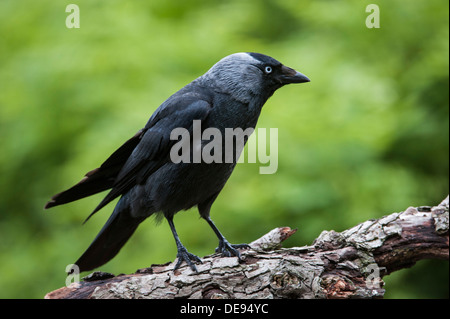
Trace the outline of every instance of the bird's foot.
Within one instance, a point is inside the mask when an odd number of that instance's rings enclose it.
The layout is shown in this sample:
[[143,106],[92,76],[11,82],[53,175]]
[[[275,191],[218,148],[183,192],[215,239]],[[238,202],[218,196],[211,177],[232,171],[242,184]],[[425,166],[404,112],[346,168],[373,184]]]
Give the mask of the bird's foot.
[[241,255],[238,249],[247,249],[252,248],[247,244],[239,244],[233,245],[229,243],[226,239],[222,239],[224,240],[219,241],[219,245],[216,249],[215,251],[222,254],[222,256],[226,257],[230,257],[234,256],[238,257],[239,260],[242,260]]
[[185,261],[188,265],[194,272],[198,272],[198,271],[193,261],[196,262],[202,263],[201,259],[197,256],[193,254],[189,253],[185,247],[180,247],[179,249],[178,247],[177,258],[177,262],[175,266],[174,270],[177,270],[179,268],[183,261]]

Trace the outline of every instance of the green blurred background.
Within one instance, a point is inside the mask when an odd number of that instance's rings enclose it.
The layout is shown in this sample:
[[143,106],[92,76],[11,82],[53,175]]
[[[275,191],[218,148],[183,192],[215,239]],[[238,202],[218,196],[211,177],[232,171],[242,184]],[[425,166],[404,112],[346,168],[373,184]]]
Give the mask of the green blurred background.
[[[278,128],[279,146],[278,172],[272,175],[258,175],[259,164],[239,164],[212,209],[212,218],[232,243],[250,242],[275,227],[286,226],[300,229],[285,246],[309,245],[323,230],[341,231],[364,221],[414,206],[438,204],[449,193],[449,63],[448,0],[301,1],[297,0],[165,1],[107,1],[79,0],[81,29],[69,29],[65,27],[67,1],[1,0],[0,10],[0,298],[41,298],[48,292],[65,285],[65,265],[73,263],[88,246],[112,211],[111,203],[82,227],[82,222],[102,198],[102,194],[47,211],[42,208],[51,196],[79,181],[86,172],[96,167],[119,146],[145,124],[152,113],[168,96],[206,71],[221,58],[234,52],[251,51],[268,54],[309,76],[312,83],[283,87],[265,104],[258,128]],[[143,224],[117,257],[98,270],[116,273],[130,273],[154,263],[164,263],[175,258],[176,248],[167,223],[157,226],[151,219]],[[448,298],[448,261],[421,261],[412,268],[385,277],[386,298]],[[216,237],[194,209],[177,215],[175,221],[182,241],[191,252],[200,256],[211,254],[217,245]],[[365,8],[370,3],[377,3],[381,11],[381,29],[367,29]]]

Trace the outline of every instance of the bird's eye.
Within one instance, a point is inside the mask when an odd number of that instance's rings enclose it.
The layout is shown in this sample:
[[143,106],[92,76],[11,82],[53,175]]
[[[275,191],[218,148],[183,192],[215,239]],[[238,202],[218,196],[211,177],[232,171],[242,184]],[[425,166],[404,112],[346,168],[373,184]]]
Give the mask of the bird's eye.
[[272,67],[268,66],[266,66],[265,69],[264,68],[266,74],[270,74],[272,71]]

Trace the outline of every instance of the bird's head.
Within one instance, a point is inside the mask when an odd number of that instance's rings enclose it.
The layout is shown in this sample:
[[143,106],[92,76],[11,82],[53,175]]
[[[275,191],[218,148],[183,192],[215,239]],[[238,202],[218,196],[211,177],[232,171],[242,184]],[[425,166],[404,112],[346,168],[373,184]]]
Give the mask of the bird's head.
[[272,95],[277,89],[287,84],[309,82],[309,78],[301,73],[284,65],[278,61],[266,55],[258,53],[235,53],[222,59],[213,66],[202,78],[212,85],[216,91],[229,94],[236,99],[245,103],[249,103],[251,99],[256,96],[260,96],[266,99]]

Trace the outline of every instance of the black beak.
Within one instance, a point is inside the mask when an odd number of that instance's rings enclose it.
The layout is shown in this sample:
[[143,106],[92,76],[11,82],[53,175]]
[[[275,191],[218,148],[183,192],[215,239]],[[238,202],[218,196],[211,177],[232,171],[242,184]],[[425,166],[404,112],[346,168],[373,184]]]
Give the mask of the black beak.
[[310,82],[310,79],[305,75],[291,68],[287,67],[283,65],[281,68],[281,74],[279,77],[281,84],[299,83]]

